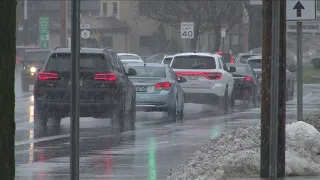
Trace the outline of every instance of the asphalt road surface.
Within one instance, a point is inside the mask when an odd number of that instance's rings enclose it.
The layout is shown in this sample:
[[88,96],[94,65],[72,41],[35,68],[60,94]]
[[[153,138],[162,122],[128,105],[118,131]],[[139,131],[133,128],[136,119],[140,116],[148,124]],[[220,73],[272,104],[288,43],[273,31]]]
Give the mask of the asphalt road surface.
[[[194,104],[187,104],[185,108],[185,121],[182,123],[172,123],[162,116],[162,113],[150,113],[138,112],[136,126],[135,130],[121,133],[116,129],[110,127],[109,120],[86,118],[80,118],[80,179],[90,179],[94,180],[98,179],[109,180],[154,180],[165,179],[171,170],[182,163],[212,137],[217,136],[223,132],[230,129],[242,126],[250,126],[259,123],[260,119],[260,108],[249,107],[238,102],[235,112],[228,115],[222,116],[213,107]],[[61,127],[54,127],[49,125],[47,129],[35,129],[33,125],[33,105],[32,90],[27,93],[22,93],[20,86],[20,80],[17,76],[16,83],[16,139],[16,147],[15,151],[16,159],[16,180],[69,180],[69,162],[70,156],[69,152],[70,146],[69,138],[70,130],[70,123],[69,118],[63,119]],[[304,90],[304,116],[318,111],[320,106],[320,85],[305,85]],[[287,103],[287,123],[294,121],[296,117],[296,100]]]

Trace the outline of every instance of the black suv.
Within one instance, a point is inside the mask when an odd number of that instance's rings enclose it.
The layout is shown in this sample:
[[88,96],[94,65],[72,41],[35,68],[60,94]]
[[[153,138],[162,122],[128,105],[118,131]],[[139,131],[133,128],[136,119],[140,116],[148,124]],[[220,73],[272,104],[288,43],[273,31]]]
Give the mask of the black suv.
[[[119,125],[122,129],[125,123],[129,123],[132,128],[135,123],[136,109],[135,105],[136,95],[133,83],[127,77],[136,75],[136,71],[132,69],[125,70],[117,54],[112,49],[81,48],[80,53],[80,117],[110,118],[113,125]],[[34,122],[36,126],[46,126],[49,117],[54,120],[55,125],[60,125],[62,118],[70,116],[70,97],[71,85],[70,81],[71,73],[71,53],[70,48],[55,48],[50,54],[42,70],[37,75],[34,88]]]
[[38,71],[45,63],[51,51],[50,49],[38,49],[36,50],[25,50],[24,56],[24,60],[20,63],[22,63],[22,69],[20,70],[21,82],[21,87],[23,92],[25,92],[29,91],[29,84],[33,84],[36,78],[36,75]]

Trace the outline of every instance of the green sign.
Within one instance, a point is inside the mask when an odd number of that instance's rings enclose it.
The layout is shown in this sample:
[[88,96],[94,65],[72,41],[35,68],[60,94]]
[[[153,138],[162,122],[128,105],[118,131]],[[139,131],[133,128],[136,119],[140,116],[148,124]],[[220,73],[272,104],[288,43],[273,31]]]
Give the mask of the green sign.
[[39,20],[39,24],[40,40],[40,48],[43,49],[48,49],[49,47],[49,18],[47,17],[40,17]]

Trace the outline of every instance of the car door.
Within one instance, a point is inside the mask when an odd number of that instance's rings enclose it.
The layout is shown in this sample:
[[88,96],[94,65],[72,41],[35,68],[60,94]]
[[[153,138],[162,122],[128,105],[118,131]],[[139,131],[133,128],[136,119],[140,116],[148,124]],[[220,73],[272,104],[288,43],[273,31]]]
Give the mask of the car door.
[[171,78],[175,83],[175,89],[178,99],[178,107],[179,105],[178,109],[181,109],[184,101],[184,94],[183,89],[179,83],[177,78],[173,70],[169,67],[168,68],[168,72]]
[[128,112],[131,108],[133,93],[133,86],[132,82],[131,82],[126,74],[125,70],[121,61],[117,54],[115,52],[111,52],[112,57],[114,61],[117,65],[119,73],[119,77],[120,76],[122,80],[122,84],[123,90],[126,95],[125,100],[125,111]]

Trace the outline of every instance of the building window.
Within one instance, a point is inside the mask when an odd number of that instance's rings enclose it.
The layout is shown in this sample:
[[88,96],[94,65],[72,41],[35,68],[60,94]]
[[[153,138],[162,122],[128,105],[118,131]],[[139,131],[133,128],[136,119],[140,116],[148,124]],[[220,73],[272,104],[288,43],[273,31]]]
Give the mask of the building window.
[[113,2],[113,14],[118,14],[118,3],[117,2]]
[[104,2],[103,5],[103,14],[106,15],[107,13],[107,2]]
[[149,47],[151,44],[152,40],[152,36],[140,36],[139,41],[139,46],[142,47]]

